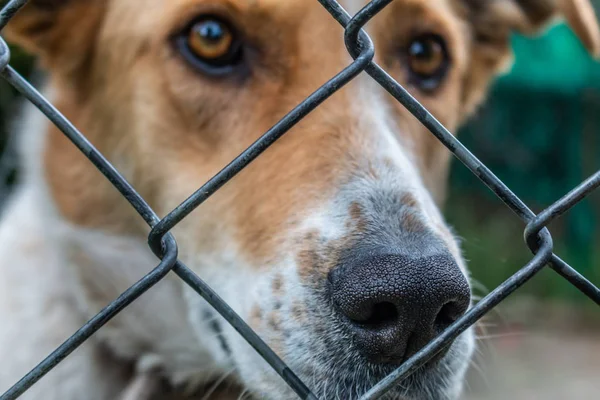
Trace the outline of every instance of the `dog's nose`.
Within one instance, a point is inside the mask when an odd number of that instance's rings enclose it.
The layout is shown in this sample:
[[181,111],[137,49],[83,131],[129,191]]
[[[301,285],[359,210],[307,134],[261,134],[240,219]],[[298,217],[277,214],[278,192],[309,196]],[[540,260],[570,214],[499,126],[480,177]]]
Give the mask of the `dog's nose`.
[[330,293],[335,307],[345,321],[351,332],[358,350],[373,363],[398,363],[414,354],[459,317],[466,312],[470,304],[470,288],[466,278],[451,255],[441,254],[416,257],[395,254],[371,255],[364,257],[353,257],[330,272],[328,281]]

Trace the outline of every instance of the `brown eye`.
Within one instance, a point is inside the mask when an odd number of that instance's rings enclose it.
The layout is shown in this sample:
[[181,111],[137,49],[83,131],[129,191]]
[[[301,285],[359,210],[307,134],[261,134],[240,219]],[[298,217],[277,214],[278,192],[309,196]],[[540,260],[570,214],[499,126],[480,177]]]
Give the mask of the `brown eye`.
[[228,26],[216,20],[207,20],[196,23],[189,32],[188,43],[191,50],[199,57],[205,59],[212,60],[220,58],[228,54],[231,48],[233,41],[233,35]]
[[229,24],[215,17],[205,17],[196,21],[192,24],[181,34],[177,38],[177,42],[182,53],[192,64],[209,73],[223,73],[230,72],[232,68],[241,62],[242,58],[241,51],[242,47],[236,33]]
[[408,50],[408,66],[412,83],[417,85],[426,90],[432,90],[438,87],[445,76],[448,68],[449,61],[445,43],[442,38],[436,35],[425,35],[416,38],[410,44]]

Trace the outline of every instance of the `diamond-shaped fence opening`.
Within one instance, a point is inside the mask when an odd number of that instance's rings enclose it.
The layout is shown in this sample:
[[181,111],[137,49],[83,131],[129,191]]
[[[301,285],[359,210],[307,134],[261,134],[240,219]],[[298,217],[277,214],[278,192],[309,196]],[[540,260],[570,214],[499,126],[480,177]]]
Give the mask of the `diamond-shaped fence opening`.
[[[10,66],[10,51],[4,40],[0,37],[0,75],[53,122],[130,203],[151,227],[147,243],[160,260],[156,267],[97,314],[5,393],[0,396],[0,400],[15,400],[84,342],[107,322],[172,271],[204,298],[255,349],[302,399],[317,399],[310,389],[275,353],[205,282],[178,259],[176,239],[168,232],[283,135],[299,121],[337,91],[360,74],[367,74],[407,109],[474,174],[486,185],[527,225],[524,234],[525,242],[533,254],[529,263],[487,295],[437,337],[361,397],[363,400],[379,398],[433,357],[459,335],[471,326],[547,265],[596,303],[600,305],[600,289],[553,253],[552,238],[546,227],[600,185],[600,171],[592,176],[542,212],[536,215],[499,179],[397,82],[373,61],[375,48],[362,27],[393,0],[373,0],[352,17],[334,0],[318,0],[337,22],[345,28],[344,39],[349,53],[354,61],[303,101],[216,175],[161,220],[145,201],[123,177],[61,113]],[[0,31],[27,1],[23,0],[11,0],[0,12]]]

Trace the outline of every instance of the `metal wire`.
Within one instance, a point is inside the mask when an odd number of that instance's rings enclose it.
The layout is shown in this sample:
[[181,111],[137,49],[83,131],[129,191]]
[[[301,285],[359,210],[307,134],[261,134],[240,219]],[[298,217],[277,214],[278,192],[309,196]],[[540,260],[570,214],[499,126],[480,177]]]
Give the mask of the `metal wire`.
[[[187,199],[161,219],[104,156],[51,104],[9,65],[11,51],[0,36],[0,75],[47,116],[120,192],[151,228],[148,238],[149,247],[161,260],[158,266],[108,305],[0,397],[0,400],[15,400],[84,342],[107,322],[172,271],[204,298],[271,366],[298,395],[302,399],[318,399],[311,391],[273,351],[231,308],[216,292],[177,258],[177,243],[169,231],[247,166],[296,124],[333,94],[364,71],[405,107],[442,143],[520,218],[527,224],[524,232],[525,242],[534,255],[530,262],[485,297],[460,318],[391,374],[368,391],[360,399],[367,400],[380,398],[446,347],[457,337],[547,265],[600,306],[600,289],[553,253],[552,238],[546,226],[566,212],[600,185],[600,172],[596,173],[555,203],[536,215],[496,176],[399,84],[374,61],[374,45],[362,27],[393,0],[373,0],[352,17],[334,0],[316,0],[345,28],[344,39],[348,51],[354,61],[299,104],[255,142]],[[0,11],[0,27],[1,31],[27,0],[11,0]]]

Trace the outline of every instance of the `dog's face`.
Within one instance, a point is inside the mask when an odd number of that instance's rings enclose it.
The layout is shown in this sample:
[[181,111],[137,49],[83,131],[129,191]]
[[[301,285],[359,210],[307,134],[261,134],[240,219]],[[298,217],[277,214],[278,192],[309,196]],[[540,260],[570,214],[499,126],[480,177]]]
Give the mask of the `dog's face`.
[[[325,102],[174,229],[183,260],[211,284],[321,398],[355,399],[464,313],[472,303],[466,270],[457,243],[437,208],[443,197],[450,154],[410,113],[367,76],[360,76]],[[351,62],[343,41],[343,30],[316,0],[137,0],[133,1],[33,0],[12,23],[11,37],[40,54],[52,77],[56,104],[138,189],[160,215],[164,215],[204,183],[308,95]],[[592,9],[582,0],[396,0],[366,26],[376,46],[376,61],[453,132],[482,99],[487,84],[509,61],[509,32],[532,32],[558,13],[564,13],[585,45],[595,53],[598,49],[598,36]],[[60,211],[73,223],[116,233],[145,233],[143,227],[117,193],[55,129],[51,128],[45,162],[50,190]],[[224,371],[234,366],[242,383],[260,398],[294,398],[284,383],[233,329],[221,323],[221,339],[214,338],[213,310],[197,296],[190,294],[188,313],[201,341]],[[467,330],[454,344],[393,392],[389,398],[457,398],[473,347],[473,333]],[[365,4],[364,0],[346,0],[341,3],[352,14]]]

